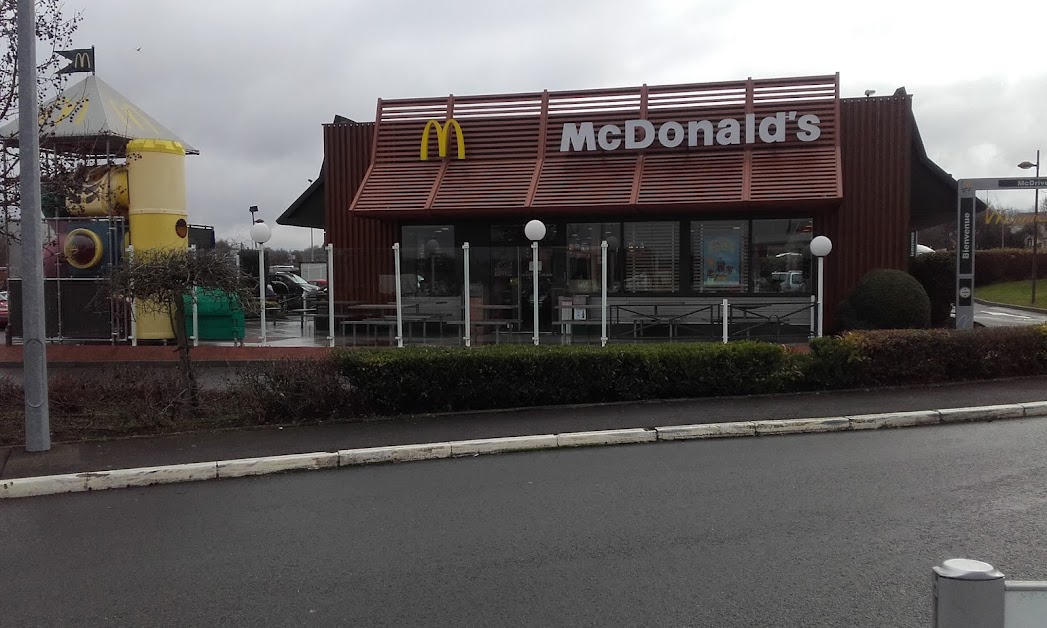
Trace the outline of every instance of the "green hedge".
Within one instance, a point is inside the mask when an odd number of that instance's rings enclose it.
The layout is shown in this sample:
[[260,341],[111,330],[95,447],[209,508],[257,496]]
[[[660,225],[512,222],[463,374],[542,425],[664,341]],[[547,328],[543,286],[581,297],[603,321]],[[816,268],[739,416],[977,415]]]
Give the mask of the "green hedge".
[[[975,285],[979,286],[1012,281],[1031,279],[1032,255],[1031,249],[989,249],[975,251]],[[1047,252],[1042,252],[1038,254],[1037,264],[1040,277],[1047,273]]]
[[955,252],[943,251],[918,255],[910,260],[910,272],[924,288],[930,300],[931,306],[931,325],[941,325],[949,321],[956,290],[955,280],[956,274]]
[[850,333],[838,338],[822,339],[812,343],[812,352],[802,370],[801,380],[807,389],[832,389],[942,383],[970,380],[1043,375],[1047,374],[1047,326],[985,329],[962,332],[947,330],[885,330]]
[[765,393],[783,390],[790,372],[788,352],[781,346],[755,342],[740,342],[728,344],[631,345],[615,347],[538,347],[517,345],[473,348],[418,348],[339,351],[335,357],[341,375],[351,382],[358,405],[378,415],[584,403]]
[[[766,343],[628,345],[607,347],[537,347],[516,345],[470,348],[353,349],[336,351],[326,360],[277,362],[240,369],[225,387],[206,390],[200,409],[185,405],[179,376],[173,370],[148,374],[132,368],[100,370],[88,375],[51,377],[52,432],[57,440],[154,434],[167,432],[332,420],[345,421],[375,416],[568,404],[755,394],[954,382],[965,380],[1047,375],[1047,325],[1038,327],[981,329],[965,332],[949,330],[888,330],[855,332],[810,342],[810,352],[792,353],[784,347]],[[24,433],[22,387],[0,376],[0,445],[20,443]]]

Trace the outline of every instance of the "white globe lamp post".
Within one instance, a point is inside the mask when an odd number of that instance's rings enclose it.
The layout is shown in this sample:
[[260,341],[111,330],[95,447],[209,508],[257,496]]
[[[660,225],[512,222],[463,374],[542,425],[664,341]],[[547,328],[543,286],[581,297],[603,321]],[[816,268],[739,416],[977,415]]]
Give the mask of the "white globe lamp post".
[[538,241],[544,238],[547,232],[546,225],[539,220],[534,219],[528,222],[525,226],[524,231],[527,238],[532,241],[532,266],[533,288],[533,335],[532,339],[535,346],[539,345],[539,274]]
[[832,251],[832,242],[827,236],[818,236],[812,239],[810,246],[811,253],[817,257],[817,273],[818,277],[817,298],[817,337],[823,337],[824,303],[824,258]]
[[262,346],[267,345],[266,322],[266,276],[264,264],[264,255],[265,243],[271,239],[272,232],[269,226],[263,221],[259,219],[254,223],[250,229],[250,236],[254,242],[259,245],[259,286],[260,308],[261,342]]

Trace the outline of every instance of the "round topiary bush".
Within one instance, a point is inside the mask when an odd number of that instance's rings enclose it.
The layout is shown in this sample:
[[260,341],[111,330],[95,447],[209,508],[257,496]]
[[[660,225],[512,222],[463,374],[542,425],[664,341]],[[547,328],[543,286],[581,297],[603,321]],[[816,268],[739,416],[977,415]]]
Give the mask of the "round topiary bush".
[[841,331],[861,329],[912,329],[929,327],[931,318],[931,303],[926,291],[914,277],[903,271],[892,269],[874,269],[865,274],[840,307],[837,316],[838,326]]

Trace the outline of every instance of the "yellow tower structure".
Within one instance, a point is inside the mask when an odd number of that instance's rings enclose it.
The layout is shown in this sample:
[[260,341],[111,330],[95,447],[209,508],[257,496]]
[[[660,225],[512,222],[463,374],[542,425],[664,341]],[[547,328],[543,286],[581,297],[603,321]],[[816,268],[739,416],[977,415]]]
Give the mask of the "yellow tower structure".
[[[135,256],[149,255],[150,251],[188,249],[188,229],[186,201],[185,149],[179,142],[159,139],[137,139],[129,142],[126,149],[129,187],[129,222],[130,240]],[[150,312],[139,306],[136,310],[137,339],[142,340],[171,340],[175,336],[169,312]]]

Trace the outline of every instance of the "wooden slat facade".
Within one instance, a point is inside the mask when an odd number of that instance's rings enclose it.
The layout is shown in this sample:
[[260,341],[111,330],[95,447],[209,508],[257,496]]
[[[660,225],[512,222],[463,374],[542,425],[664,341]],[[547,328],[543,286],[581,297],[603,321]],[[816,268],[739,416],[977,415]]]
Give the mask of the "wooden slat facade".
[[[834,204],[842,197],[839,156],[839,76],[828,76],[581,91],[381,101],[378,108],[373,157],[367,177],[350,210],[359,215],[405,219],[447,219],[483,215],[497,209],[500,216],[552,215],[596,206],[617,213],[651,214],[748,206],[769,209]],[[750,113],[756,122],[777,112],[796,112],[796,119],[787,121],[784,143],[747,143],[744,130],[740,145],[705,145],[704,134],[699,146],[667,148],[658,142],[643,150],[560,152],[564,123],[592,122],[596,130],[607,123],[622,126],[629,119],[646,119],[658,128],[665,122],[711,121],[732,118],[743,122]],[[427,121],[457,120],[464,135],[465,156],[458,155],[456,130],[448,128],[447,155],[439,159],[437,133],[430,130],[428,161],[419,157]],[[796,138],[798,116],[818,115],[820,138],[806,143]]]

